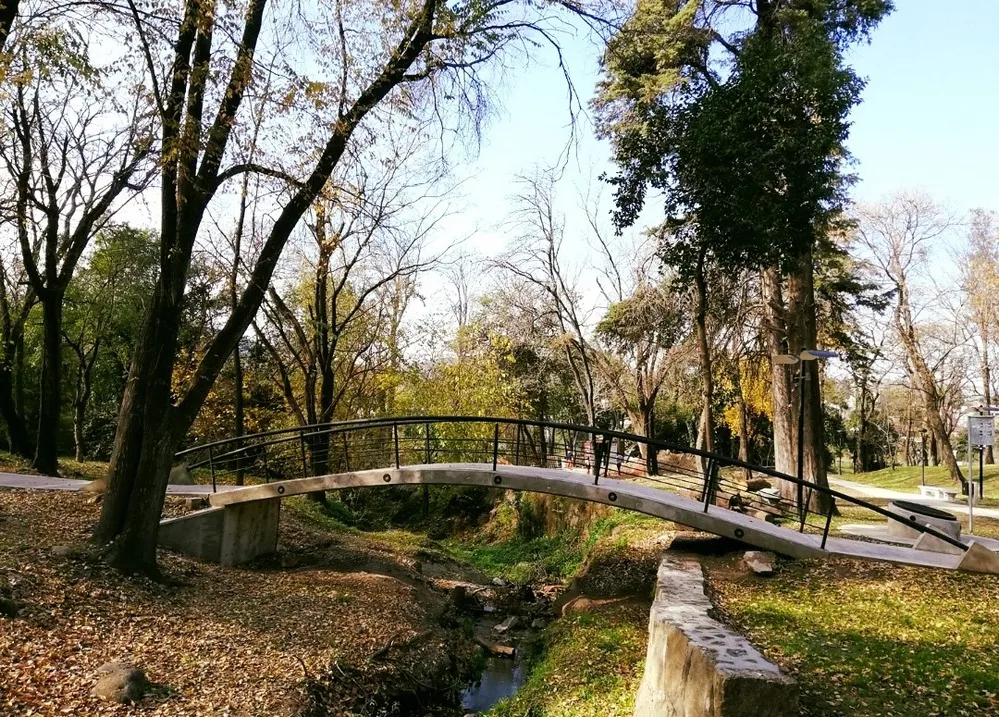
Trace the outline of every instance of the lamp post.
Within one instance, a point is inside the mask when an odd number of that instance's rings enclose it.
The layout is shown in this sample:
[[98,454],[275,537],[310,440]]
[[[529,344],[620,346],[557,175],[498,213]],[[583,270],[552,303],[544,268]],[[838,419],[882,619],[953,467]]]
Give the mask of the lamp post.
[[803,479],[804,451],[804,422],[805,392],[806,382],[808,377],[804,370],[806,361],[814,361],[819,359],[838,358],[838,353],[834,352],[815,349],[804,349],[796,356],[788,354],[780,354],[773,357],[774,363],[780,365],[798,365],[798,374],[796,378],[798,385],[798,415],[797,428],[798,432],[797,459],[797,501],[800,521],[804,522],[807,508],[804,504]]
[[927,431],[925,427],[920,428],[921,444],[921,485],[925,486],[925,470],[927,462],[926,449],[926,437]]

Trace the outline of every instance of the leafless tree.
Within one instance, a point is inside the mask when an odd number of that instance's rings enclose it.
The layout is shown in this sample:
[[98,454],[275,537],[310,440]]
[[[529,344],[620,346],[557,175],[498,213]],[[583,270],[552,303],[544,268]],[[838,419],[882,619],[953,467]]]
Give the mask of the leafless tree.
[[0,158],[6,170],[8,196],[15,197],[14,220],[25,274],[43,313],[43,350],[36,448],[33,467],[43,474],[57,474],[57,444],[61,397],[62,312],[66,290],[90,240],[130,196],[142,190],[151,177],[152,123],[142,97],[126,86],[135,79],[128,71],[92,67],[84,49],[65,57],[45,58],[25,48],[9,71],[37,70],[31,81],[15,84],[5,118],[11,130],[0,142]]
[[[967,317],[977,334],[977,340],[972,342],[977,354],[981,397],[984,405],[991,406],[995,395],[993,388],[994,373],[993,362],[999,340],[999,219],[995,212],[976,210],[971,213],[966,248],[957,256],[961,270],[962,288],[967,299]],[[985,462],[990,464],[994,462],[993,446],[986,447]]]
[[954,221],[950,214],[925,195],[909,193],[895,195],[881,203],[864,207],[859,211],[857,233],[859,241],[869,252],[871,259],[879,269],[882,281],[895,290],[892,318],[895,334],[904,352],[914,387],[922,399],[927,423],[944,463],[954,481],[962,482],[962,475],[951,444],[947,424],[946,405],[944,393],[927,358],[927,350],[916,319],[918,307],[915,303],[919,290],[917,278],[926,268],[929,253],[935,243],[953,227]]
[[555,208],[555,173],[542,171],[534,176],[521,177],[521,191],[515,198],[517,204],[512,223],[521,231],[517,244],[493,263],[496,268],[536,288],[543,300],[535,309],[539,320],[550,320],[559,333],[553,337],[553,343],[563,355],[572,373],[582,409],[589,425],[595,424],[597,399],[593,349],[588,340],[589,310],[583,306],[578,273],[574,273],[563,263],[564,219]]

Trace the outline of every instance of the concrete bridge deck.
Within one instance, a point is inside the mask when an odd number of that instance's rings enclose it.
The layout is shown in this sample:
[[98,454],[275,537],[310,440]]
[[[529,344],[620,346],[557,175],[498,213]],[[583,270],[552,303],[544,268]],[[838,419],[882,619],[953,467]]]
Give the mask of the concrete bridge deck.
[[966,553],[938,552],[850,539],[829,537],[823,550],[820,536],[804,533],[734,511],[701,502],[632,481],[602,478],[595,484],[592,476],[571,471],[523,466],[468,463],[437,463],[309,477],[227,490],[210,496],[210,508],[181,517],[165,520],[161,525],[160,544],[208,559],[235,565],[276,549],[280,499],[295,495],[339,489],[396,485],[448,485],[489,487],[545,493],[628,509],[792,557],[807,558],[833,555],[933,568],[999,573],[999,555],[976,543]]

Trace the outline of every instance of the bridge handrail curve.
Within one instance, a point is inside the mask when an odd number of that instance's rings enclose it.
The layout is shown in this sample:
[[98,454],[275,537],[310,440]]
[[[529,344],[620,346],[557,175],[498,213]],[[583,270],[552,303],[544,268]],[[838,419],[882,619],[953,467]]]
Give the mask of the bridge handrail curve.
[[[939,539],[966,552],[970,546],[933,528],[841,491],[763,466],[752,464],[738,459],[631,433],[591,426],[508,417],[441,415],[408,415],[404,416],[360,419],[297,426],[232,437],[189,447],[176,453],[175,458],[180,459],[196,452],[257,439],[284,436],[280,439],[253,444],[257,446],[268,446],[314,436],[331,435],[366,429],[410,425],[457,423],[499,424],[558,430],[604,437],[645,444],[655,449],[695,456],[726,467],[739,468],[769,476],[865,509]],[[233,451],[213,455],[216,459],[245,453],[250,447],[244,445]],[[822,543],[824,547],[834,507],[830,506]],[[209,461],[201,461],[190,465],[197,468]]]

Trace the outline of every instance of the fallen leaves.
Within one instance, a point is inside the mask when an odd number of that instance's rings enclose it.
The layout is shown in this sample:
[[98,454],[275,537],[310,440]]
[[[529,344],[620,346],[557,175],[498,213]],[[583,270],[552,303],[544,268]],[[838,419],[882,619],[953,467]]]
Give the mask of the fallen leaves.
[[[178,584],[167,585],[110,571],[84,548],[65,555],[51,549],[58,545],[84,546],[100,507],[86,504],[84,495],[0,490],[0,581],[22,607],[16,619],[0,618],[0,715],[269,715],[281,713],[302,689],[305,673],[319,679],[335,665],[352,674],[351,690],[370,691],[367,658],[382,651],[378,669],[387,672],[398,667],[385,656],[385,644],[414,644],[406,655],[391,647],[392,658],[431,661],[427,654],[449,655],[453,636],[436,622],[443,600],[384,549],[377,564],[347,545],[297,522],[290,511],[282,519],[282,542],[293,541],[291,553],[313,556],[311,563],[293,571],[268,562],[249,569],[227,569],[161,551],[161,566]],[[121,658],[143,668],[155,685],[152,694],[135,706],[105,704],[90,695],[99,665]],[[366,570],[331,569],[323,563],[327,554],[332,562],[358,561]],[[342,700],[351,698],[343,688],[336,693]]]

